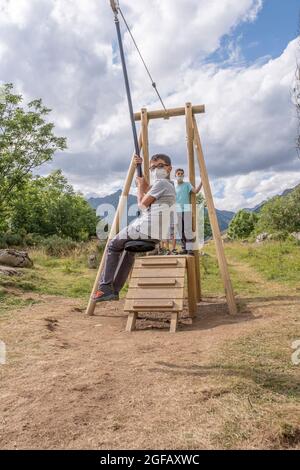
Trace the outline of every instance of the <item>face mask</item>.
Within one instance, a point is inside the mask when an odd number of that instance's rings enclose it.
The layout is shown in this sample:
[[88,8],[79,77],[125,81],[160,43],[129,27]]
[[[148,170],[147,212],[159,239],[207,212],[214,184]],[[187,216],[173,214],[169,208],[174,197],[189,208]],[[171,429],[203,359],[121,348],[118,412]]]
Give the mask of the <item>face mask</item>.
[[184,181],[184,177],[182,176],[177,176],[176,179],[178,183],[183,183]]
[[163,168],[156,168],[151,174],[151,178],[154,182],[155,181],[168,178],[168,172]]

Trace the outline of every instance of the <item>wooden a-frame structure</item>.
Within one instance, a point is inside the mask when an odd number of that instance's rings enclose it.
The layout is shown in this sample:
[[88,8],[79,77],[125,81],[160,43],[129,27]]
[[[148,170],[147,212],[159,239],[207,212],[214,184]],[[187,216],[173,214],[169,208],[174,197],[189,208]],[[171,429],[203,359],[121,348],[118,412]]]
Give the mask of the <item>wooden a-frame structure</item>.
[[[219,267],[225,291],[229,312],[232,316],[237,313],[237,308],[223,245],[215,208],[205,161],[199,132],[196,119],[196,114],[205,113],[205,105],[194,106],[190,103],[186,103],[185,107],[169,109],[165,111],[148,111],[144,108],[138,113],[134,115],[135,121],[141,121],[141,129],[139,139],[139,146],[143,153],[145,179],[149,182],[149,146],[148,129],[149,121],[153,119],[167,119],[178,116],[185,116],[186,122],[186,129],[189,173],[189,180],[194,187],[196,182],[195,171],[195,150],[199,166],[208,212],[210,222],[214,239]],[[93,315],[95,310],[96,304],[93,300],[93,296],[97,289],[102,271],[104,267],[104,262],[108,244],[115,234],[119,232],[119,222],[122,217],[131,186],[135,173],[135,165],[133,155],[128,171],[124,187],[101,261],[86,312],[89,315]],[[200,268],[199,251],[194,251],[195,263],[196,293],[197,302],[201,302],[201,291]],[[195,231],[196,215],[196,197],[193,193],[191,202],[193,217],[193,228]]]

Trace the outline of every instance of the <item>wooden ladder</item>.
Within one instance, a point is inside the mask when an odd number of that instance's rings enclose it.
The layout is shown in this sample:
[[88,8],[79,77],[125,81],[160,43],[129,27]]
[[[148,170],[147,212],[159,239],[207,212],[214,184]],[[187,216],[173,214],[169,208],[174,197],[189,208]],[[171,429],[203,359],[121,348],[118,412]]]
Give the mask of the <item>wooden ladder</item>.
[[130,332],[135,330],[137,317],[139,312],[159,312],[171,314],[171,319],[170,332],[175,333],[177,328],[179,313],[183,312],[184,300],[185,276],[187,273],[188,300],[189,302],[189,313],[192,319],[196,315],[197,311],[197,292],[195,262],[195,256],[150,256],[137,258],[134,265],[125,304],[124,311],[129,312],[126,331]]

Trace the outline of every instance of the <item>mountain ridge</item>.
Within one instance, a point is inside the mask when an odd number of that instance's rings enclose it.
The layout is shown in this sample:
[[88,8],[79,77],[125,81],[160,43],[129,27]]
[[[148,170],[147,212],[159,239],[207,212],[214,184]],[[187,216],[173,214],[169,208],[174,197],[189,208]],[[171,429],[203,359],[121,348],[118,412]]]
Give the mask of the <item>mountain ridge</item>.
[[[112,205],[116,209],[118,205],[119,199],[122,193],[121,189],[111,194],[103,197],[93,197],[87,199],[90,205],[96,210],[99,205],[106,204]],[[236,214],[235,212],[231,211],[216,209],[217,216],[220,228],[221,231],[225,231]],[[245,208],[244,210],[257,213],[261,210],[264,205],[275,196],[274,196],[251,208]],[[137,205],[136,196],[129,194],[128,199],[128,208],[136,204]],[[284,197],[288,195],[300,186],[300,183],[293,188],[289,188],[285,190],[282,194],[277,196]],[[129,223],[136,217],[134,216],[128,217]]]
[[[122,190],[119,190],[111,194],[103,197],[92,197],[87,199],[90,205],[96,210],[101,205],[112,205],[116,209],[118,205],[119,199],[122,193]],[[221,232],[227,229],[230,222],[233,218],[235,216],[235,212],[231,211],[223,210],[216,209],[217,216]],[[137,204],[136,196],[129,194],[128,197],[128,207],[131,207]],[[130,223],[136,216],[128,216],[128,222]]]

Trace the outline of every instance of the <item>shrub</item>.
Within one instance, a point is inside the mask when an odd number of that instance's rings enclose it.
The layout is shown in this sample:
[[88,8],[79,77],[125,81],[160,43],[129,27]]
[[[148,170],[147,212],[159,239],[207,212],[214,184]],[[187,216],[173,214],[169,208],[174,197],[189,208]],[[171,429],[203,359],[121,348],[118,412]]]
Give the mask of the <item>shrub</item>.
[[54,235],[44,240],[43,245],[45,248],[46,253],[50,256],[59,257],[61,257],[69,255],[74,249],[78,247],[78,244],[69,238],[61,238],[56,235]]
[[26,245],[23,233],[19,233],[5,232],[7,233],[2,233],[0,236],[0,248],[3,249],[13,247],[25,247]]
[[257,225],[257,231],[261,232],[276,233],[280,232],[287,235],[290,233],[300,231],[300,184],[287,196],[276,196],[264,205],[260,213],[259,221]]
[[228,236],[230,240],[244,239],[248,238],[253,232],[255,228],[256,224],[258,220],[258,214],[244,210],[240,210],[235,216],[231,222],[228,229]]

